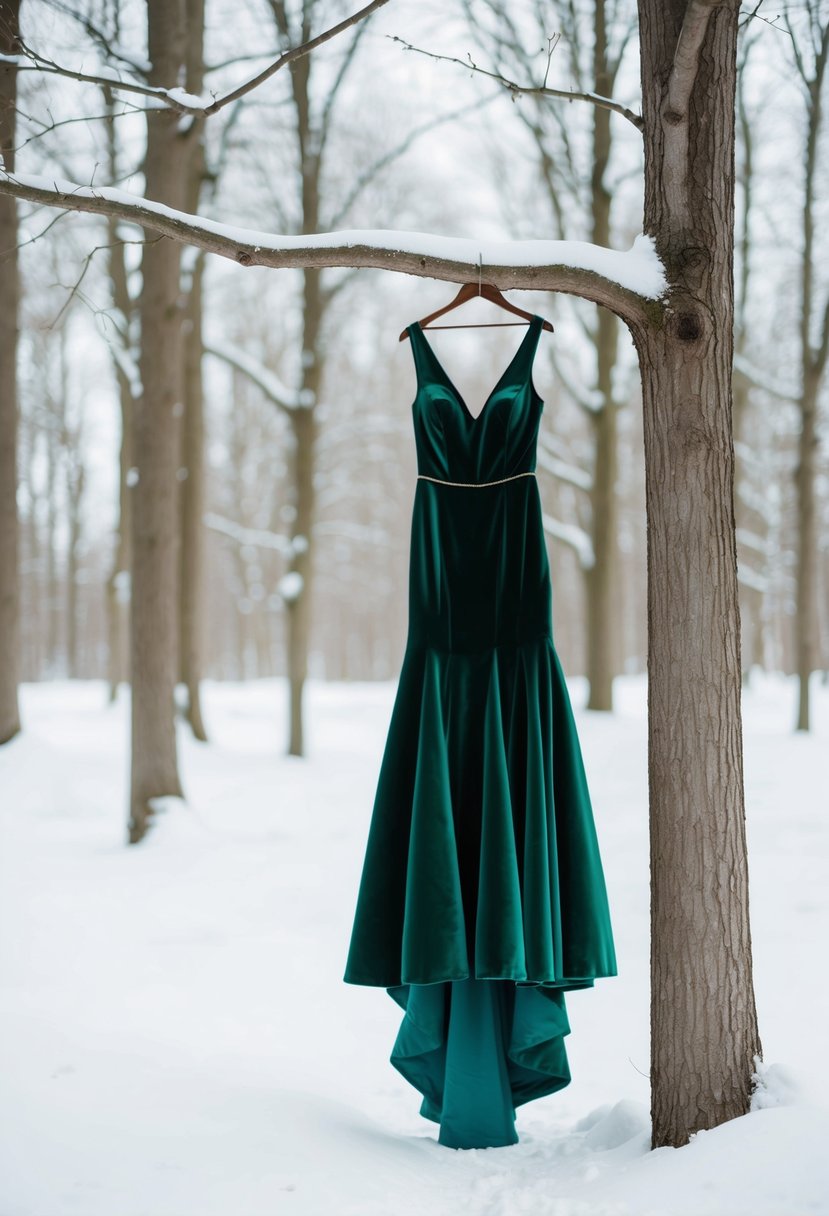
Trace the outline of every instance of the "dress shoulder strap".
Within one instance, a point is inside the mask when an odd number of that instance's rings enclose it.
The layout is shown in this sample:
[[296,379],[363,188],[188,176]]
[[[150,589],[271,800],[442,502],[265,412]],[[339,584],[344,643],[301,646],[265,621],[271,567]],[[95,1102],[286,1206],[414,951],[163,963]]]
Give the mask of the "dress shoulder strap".
[[430,366],[430,358],[431,352],[421,333],[419,322],[413,322],[407,327],[418,383],[419,385],[426,376],[427,371]]
[[528,331],[525,336],[526,342],[521,344],[521,348],[518,353],[520,359],[525,359],[528,366],[532,366],[536,353],[543,325],[543,319],[540,315],[534,314],[528,326]]

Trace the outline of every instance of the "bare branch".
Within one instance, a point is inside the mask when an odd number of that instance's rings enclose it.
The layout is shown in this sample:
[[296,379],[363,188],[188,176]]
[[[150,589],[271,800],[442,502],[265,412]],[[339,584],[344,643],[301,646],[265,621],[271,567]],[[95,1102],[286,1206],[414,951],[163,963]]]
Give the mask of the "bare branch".
[[[368,5],[322,33],[285,52],[260,72],[221,97],[213,97],[212,102],[190,95],[180,88],[166,88],[150,86],[134,81],[117,80],[107,75],[76,71],[48,59],[21,43],[22,50],[32,61],[31,65],[22,64],[14,57],[19,70],[35,70],[133,93],[157,100],[179,112],[209,116],[253,90],[280,70],[364,19],[376,10],[387,4],[390,0],[373,0]],[[0,56],[0,60],[8,57]]]
[[733,359],[733,366],[735,375],[739,375],[755,387],[761,389],[780,400],[798,404],[800,400],[800,393],[774,381],[770,378],[762,374],[758,374],[755,362],[745,357],[739,352],[735,352]]
[[364,34],[368,27],[368,21],[363,21],[356,31],[338,69],[336,76],[329,89],[318,125],[320,156],[327,141],[330,129],[333,107],[338,93],[354,61]]
[[585,101],[619,114],[630,122],[639,130],[643,130],[643,118],[627,107],[608,98],[595,93],[550,88],[545,86],[520,85],[498,73],[479,67],[470,56],[466,62],[455,57],[442,55],[419,48],[395,35],[388,35],[392,41],[398,42],[407,50],[422,54],[437,61],[451,63],[494,80],[501,85],[513,96],[526,95],[541,97],[553,97],[570,101]]
[[132,93],[157,100],[181,112],[204,112],[204,104],[194,105],[183,100],[187,95],[181,90],[173,90],[152,86],[135,81],[125,81],[116,78],[112,75],[83,72],[66,67],[40,54],[20,40],[21,52],[32,61],[28,64],[20,62],[20,56],[0,56],[0,62],[15,60],[19,71],[33,71],[61,76],[84,83],[90,83]]
[[236,346],[222,342],[212,343],[204,341],[204,349],[206,353],[224,362],[247,377],[264,395],[273,404],[283,411],[289,414],[299,409],[304,408],[297,395],[281,382],[274,372]]
[[500,95],[496,92],[485,98],[433,118],[411,130],[400,143],[377,159],[354,181],[353,185],[330,222],[334,226],[341,223],[359,196],[386,166],[398,159],[408,151],[419,138],[440,126],[483,108]]
[[232,539],[241,545],[245,545],[273,550],[289,556],[292,552],[292,544],[289,536],[264,529],[249,528],[214,512],[208,512],[203,515],[203,523],[210,529]]
[[362,267],[383,269],[456,283],[478,281],[480,260],[484,264],[487,280],[502,289],[561,291],[580,296],[610,309],[631,325],[651,316],[668,289],[663,267],[656,256],[652,238],[640,234],[627,252],[609,250],[581,241],[481,241],[412,232],[361,229],[311,235],[283,236],[237,228],[170,208],[117,189],[51,181],[43,176],[10,174],[0,169],[0,192],[37,203],[117,217],[160,234],[233,260],[241,265],[280,268]]
[[574,550],[583,569],[591,569],[595,563],[595,557],[592,543],[588,533],[576,525],[559,521],[544,512],[542,518],[544,530],[550,535],[564,543]]
[[576,466],[548,453],[544,448],[540,447],[537,452],[537,462],[539,466],[554,476],[557,480],[565,482],[578,488],[589,492],[593,487],[593,479],[591,474]]
[[[79,11],[73,5],[57,0],[48,0],[49,6],[79,24],[90,39],[99,45],[109,59],[118,59],[126,69],[144,77],[150,69],[150,64],[127,52],[116,44],[117,32],[113,38],[91,20],[87,14]],[[117,30],[118,15],[116,6],[115,17]]]
[[314,50],[321,45],[368,17],[375,11],[386,4],[389,0],[372,0],[372,2],[321,34],[282,54],[276,61],[245,84],[232,91],[214,102],[205,112],[211,114],[255,88],[283,67]]

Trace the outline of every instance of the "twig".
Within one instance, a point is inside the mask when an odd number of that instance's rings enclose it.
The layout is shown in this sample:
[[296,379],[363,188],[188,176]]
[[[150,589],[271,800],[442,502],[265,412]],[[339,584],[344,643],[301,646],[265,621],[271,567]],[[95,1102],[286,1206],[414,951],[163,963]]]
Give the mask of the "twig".
[[529,95],[560,98],[569,101],[579,100],[585,101],[619,114],[630,122],[639,130],[643,130],[644,124],[643,118],[627,107],[609,98],[593,93],[551,88],[547,86],[520,85],[497,72],[490,71],[477,65],[469,54],[466,61],[450,56],[443,55],[420,48],[395,35],[387,35],[391,40],[399,43],[407,50],[422,54],[437,61],[451,63],[495,80],[513,95]]

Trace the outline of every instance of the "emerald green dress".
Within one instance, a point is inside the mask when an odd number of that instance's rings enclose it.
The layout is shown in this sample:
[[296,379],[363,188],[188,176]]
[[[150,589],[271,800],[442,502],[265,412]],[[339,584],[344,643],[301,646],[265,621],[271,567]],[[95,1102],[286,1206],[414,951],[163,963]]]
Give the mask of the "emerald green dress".
[[570,1032],[563,994],[617,973],[605,883],[577,732],[553,637],[550,575],[535,468],[537,439],[543,404],[532,383],[532,363],[543,321],[535,315],[517,351],[477,417],[468,410],[417,323],[408,326],[419,384],[412,408],[418,467],[411,532],[408,636],[378,781],[343,982],[384,987],[405,1012],[389,1061],[423,1095],[420,1114],[440,1124],[439,1143],[458,1149],[516,1144],[515,1107],[560,1089],[571,1081],[563,1037]]

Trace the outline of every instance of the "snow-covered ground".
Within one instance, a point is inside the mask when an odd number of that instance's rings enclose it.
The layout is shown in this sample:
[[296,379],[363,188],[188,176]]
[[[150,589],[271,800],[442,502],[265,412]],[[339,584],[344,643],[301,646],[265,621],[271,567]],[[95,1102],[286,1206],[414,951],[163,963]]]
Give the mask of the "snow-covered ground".
[[[648,893],[645,685],[641,679],[622,679],[615,717],[577,712],[609,888],[620,974],[569,996],[571,1086],[518,1109],[519,1145],[457,1152],[437,1144],[438,1127],[417,1114],[421,1097],[387,1062],[402,1014],[384,990],[345,985],[342,977],[374,788],[394,691],[393,684],[309,685],[309,759],[283,756],[285,692],[280,681],[205,688],[209,746],[180,735],[187,807],[172,803],[141,847],[125,847],[127,705],[106,708],[103,684],[64,683],[23,688],[26,733],[0,752],[1,859],[0,864],[0,1216],[458,1216],[803,1216],[829,1212],[829,1069],[827,1065],[829,898],[829,691],[815,685],[815,733],[793,735],[794,687],[789,681],[762,678],[745,698],[746,766],[755,975],[765,1062],[756,1110],[677,1149],[649,1152]],[[574,705],[581,706],[584,688],[573,681]]]

